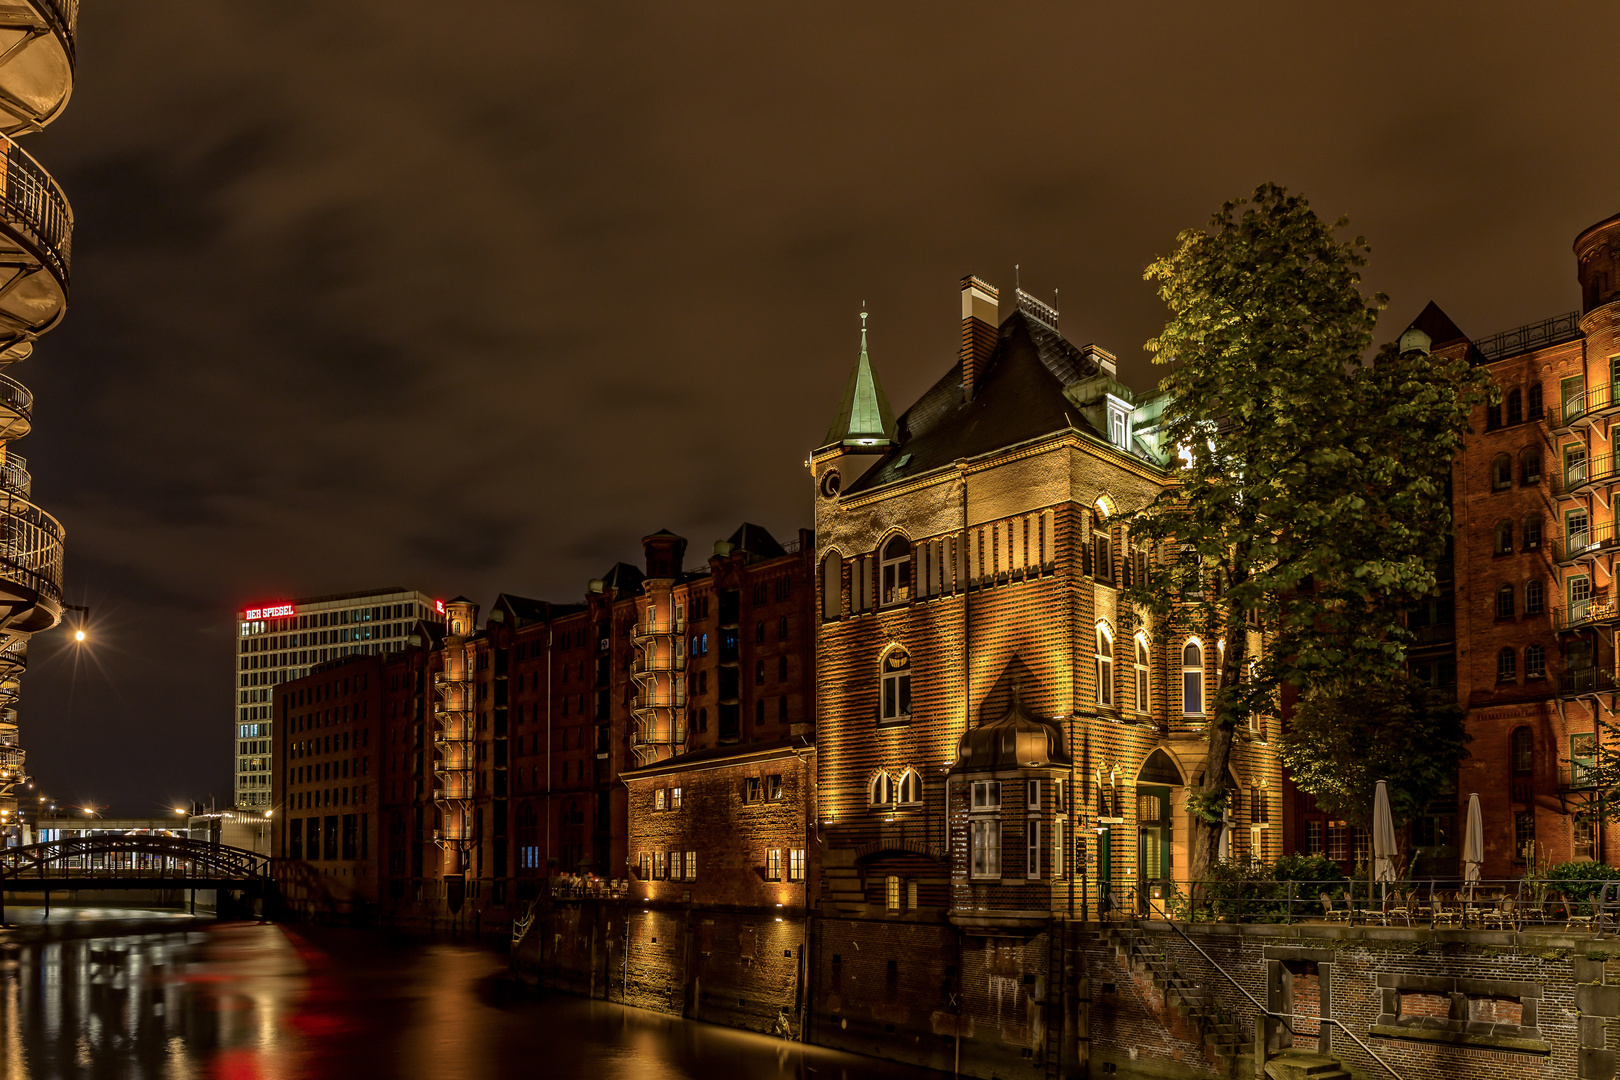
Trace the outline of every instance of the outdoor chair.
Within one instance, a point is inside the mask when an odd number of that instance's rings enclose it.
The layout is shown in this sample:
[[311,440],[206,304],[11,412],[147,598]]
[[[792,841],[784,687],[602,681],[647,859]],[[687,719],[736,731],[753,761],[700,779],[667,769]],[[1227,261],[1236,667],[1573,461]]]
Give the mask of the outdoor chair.
[[1497,928],[1505,930],[1513,928],[1516,916],[1516,901],[1511,898],[1501,898],[1494,909],[1486,913],[1484,921],[1486,928],[1490,928],[1494,924]]
[[1564,895],[1563,900],[1566,911],[1566,929],[1592,929],[1596,921],[1596,907],[1595,898],[1584,902],[1576,901]]
[[1328,922],[1343,922],[1348,920],[1349,914],[1349,909],[1347,904],[1335,909],[1332,898],[1327,891],[1321,891],[1319,895],[1319,900],[1322,905],[1324,918]]

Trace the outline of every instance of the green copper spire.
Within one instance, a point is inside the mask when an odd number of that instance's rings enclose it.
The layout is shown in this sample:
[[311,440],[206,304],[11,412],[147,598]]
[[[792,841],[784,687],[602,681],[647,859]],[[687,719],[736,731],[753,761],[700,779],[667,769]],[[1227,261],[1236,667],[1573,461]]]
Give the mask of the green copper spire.
[[865,321],[868,315],[863,310],[860,353],[845,390],[838,412],[827,436],[826,445],[841,444],[856,451],[878,452],[894,443],[896,428],[893,412],[873,369],[868,355]]

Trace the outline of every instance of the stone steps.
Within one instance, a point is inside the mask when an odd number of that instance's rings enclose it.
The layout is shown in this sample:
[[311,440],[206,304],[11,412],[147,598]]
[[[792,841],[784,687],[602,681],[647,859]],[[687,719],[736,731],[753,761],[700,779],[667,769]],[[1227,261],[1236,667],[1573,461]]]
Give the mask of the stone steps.
[[1349,1080],[1350,1075],[1336,1058],[1298,1050],[1286,1050],[1267,1062],[1265,1072],[1273,1080]]
[[[1235,1022],[1221,1019],[1219,1006],[1208,998],[1206,990],[1180,974],[1164,953],[1144,947],[1140,940],[1128,932],[1114,931],[1116,956],[1125,959],[1133,972],[1147,975],[1152,984],[1179,1015],[1190,1020],[1201,1035],[1206,1046],[1214,1050],[1228,1064],[1248,1049],[1248,1039]],[[1340,1080],[1336,1077],[1313,1076],[1310,1080]]]

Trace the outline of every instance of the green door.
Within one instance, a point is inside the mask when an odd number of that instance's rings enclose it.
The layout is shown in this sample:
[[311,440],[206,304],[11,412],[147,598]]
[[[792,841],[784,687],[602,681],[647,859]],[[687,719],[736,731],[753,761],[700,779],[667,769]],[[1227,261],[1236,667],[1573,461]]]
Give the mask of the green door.
[[1138,878],[1141,888],[1141,908],[1145,914],[1153,900],[1163,901],[1166,885],[1173,877],[1171,844],[1170,791],[1169,787],[1138,785],[1137,793],[1138,847],[1137,856]]

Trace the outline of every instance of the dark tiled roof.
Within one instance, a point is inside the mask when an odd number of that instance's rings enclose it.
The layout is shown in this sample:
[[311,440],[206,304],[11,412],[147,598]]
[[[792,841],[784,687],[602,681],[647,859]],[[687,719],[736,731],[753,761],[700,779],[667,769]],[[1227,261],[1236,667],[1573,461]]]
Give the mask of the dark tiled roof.
[[781,545],[764,527],[744,521],[728,540],[734,550],[764,558],[773,558],[783,556],[786,552]]
[[882,457],[878,464],[846,489],[853,494],[936,469],[960,458],[971,458],[1070,427],[1103,438],[1064,395],[1064,386],[1099,375],[1098,363],[1051,329],[1017,311],[1000,326],[996,348],[970,402],[962,402],[959,366],[952,366],[899,420],[899,442]]
[[1432,299],[1409,326],[1423,331],[1431,339],[1431,348],[1439,348],[1466,339],[1466,335]]
[[610,588],[622,596],[633,594],[640,589],[645,576],[642,570],[628,563],[618,562],[603,575],[602,580],[605,588]]
[[556,613],[556,606],[548,602],[519,596],[512,594],[502,593],[497,598],[494,606],[498,608],[503,607],[510,612],[518,623],[545,621]]

